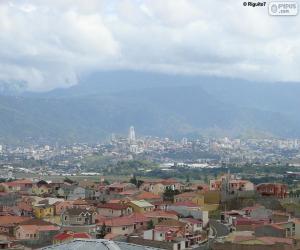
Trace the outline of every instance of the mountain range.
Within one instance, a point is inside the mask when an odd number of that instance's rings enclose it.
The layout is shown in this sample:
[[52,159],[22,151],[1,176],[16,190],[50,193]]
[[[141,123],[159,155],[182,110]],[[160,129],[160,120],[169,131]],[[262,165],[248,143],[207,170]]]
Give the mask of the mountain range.
[[146,72],[122,71],[95,72],[80,78],[79,84],[63,89],[57,89],[42,93],[26,92],[24,86],[16,88],[0,87],[0,143],[47,142],[51,143],[58,142],[68,143],[75,142],[98,142],[108,138],[111,133],[127,134],[129,126],[135,126],[137,134],[170,137],[222,136],[241,137],[280,137],[291,138],[300,137],[300,83],[282,82],[260,82],[218,77],[202,76],[174,75]]

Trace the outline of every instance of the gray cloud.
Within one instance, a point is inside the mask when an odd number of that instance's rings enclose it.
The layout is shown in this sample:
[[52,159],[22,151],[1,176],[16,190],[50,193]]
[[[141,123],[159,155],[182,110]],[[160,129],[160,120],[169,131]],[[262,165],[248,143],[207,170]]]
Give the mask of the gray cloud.
[[28,0],[0,1],[0,81],[25,81],[29,89],[39,91],[76,84],[79,76],[87,71],[109,69],[128,69],[149,70],[180,74],[208,74],[265,80],[300,81],[300,73],[298,69],[300,65],[300,20],[296,17],[269,17],[267,8],[259,8],[243,7],[241,0],[201,0],[108,0],[104,1],[94,0],[85,1],[77,0]]

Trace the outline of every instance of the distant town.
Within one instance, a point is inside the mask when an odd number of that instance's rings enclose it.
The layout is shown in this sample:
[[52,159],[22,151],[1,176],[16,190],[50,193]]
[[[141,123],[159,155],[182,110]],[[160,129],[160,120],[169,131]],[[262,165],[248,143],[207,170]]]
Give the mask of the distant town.
[[136,136],[135,127],[131,126],[127,136],[113,135],[107,143],[93,145],[81,143],[69,145],[46,145],[16,146],[4,145],[0,146],[0,247],[6,249],[63,249],[82,244],[90,248],[109,242],[119,249],[239,249],[240,245],[247,249],[300,249],[300,210],[299,203],[300,187],[300,139],[258,139],[202,138],[195,140],[184,138],[178,141],[165,138]]

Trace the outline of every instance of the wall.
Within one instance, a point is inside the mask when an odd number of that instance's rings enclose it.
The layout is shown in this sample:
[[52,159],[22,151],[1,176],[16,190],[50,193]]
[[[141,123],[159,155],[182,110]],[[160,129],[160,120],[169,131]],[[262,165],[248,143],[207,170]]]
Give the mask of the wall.
[[[137,237],[128,237],[128,243],[130,243],[147,246],[159,248],[169,250],[174,250],[174,244],[178,244],[177,243],[167,242],[159,241],[145,240],[141,238]],[[185,249],[184,243],[183,245],[184,247],[180,249]]]
[[228,242],[224,243],[214,243],[212,249],[215,250],[291,250],[295,249],[290,245],[284,244],[286,245],[281,244],[267,245],[249,245],[239,244],[235,244]]

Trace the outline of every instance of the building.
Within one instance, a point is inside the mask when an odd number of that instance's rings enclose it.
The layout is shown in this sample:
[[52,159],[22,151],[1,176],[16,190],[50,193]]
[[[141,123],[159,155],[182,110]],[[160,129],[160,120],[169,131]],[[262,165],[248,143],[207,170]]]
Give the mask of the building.
[[16,239],[21,240],[36,240],[47,237],[53,236],[58,233],[59,229],[61,228],[57,226],[45,221],[36,219],[32,219],[19,223],[15,230],[15,235]]
[[95,211],[91,210],[84,209],[78,208],[69,208],[71,209],[66,209],[61,215],[61,221],[62,225],[91,225],[95,224],[95,221],[97,213]]
[[117,217],[129,215],[133,212],[133,209],[128,205],[116,203],[106,203],[104,204],[99,204],[97,207],[97,209],[98,215],[102,216],[111,217]]
[[132,125],[129,129],[129,133],[128,138],[129,143],[134,143],[136,141],[135,130],[133,126]]
[[36,218],[40,219],[44,218],[53,217],[54,215],[55,206],[54,205],[46,204],[40,204],[33,207],[33,213]]
[[92,238],[89,234],[84,232],[78,233],[76,233],[71,231],[67,231],[58,234],[54,236],[53,240],[53,244],[57,244],[64,243],[76,240],[85,239],[90,239]]
[[38,196],[46,195],[50,193],[52,190],[50,186],[46,181],[42,180],[33,185],[32,189],[32,193]]
[[204,206],[204,194],[197,192],[185,192],[174,196],[174,201],[175,203],[180,202],[184,202],[189,201],[194,203],[198,205],[199,206]]
[[283,198],[287,197],[288,193],[288,187],[286,184],[274,183],[263,183],[256,186],[256,191],[263,196],[270,196],[278,198]]
[[0,183],[0,187],[2,187],[3,188],[5,192],[13,192],[28,191],[32,188],[33,184],[31,180],[23,179],[19,179],[21,180],[10,181],[12,182],[6,182]]
[[155,206],[148,202],[144,200],[133,200],[135,201],[131,201],[128,203],[132,208],[135,213],[143,213],[150,212],[154,210]]
[[153,248],[153,247],[134,244],[123,242],[116,242],[104,239],[78,239],[73,241],[60,244],[53,245],[41,248],[43,250],[58,250],[79,249],[100,250],[158,250],[158,248]]
[[226,174],[215,180],[210,180],[210,190],[217,191],[221,191],[225,192],[229,194],[233,194],[237,192],[250,191],[254,191],[254,184],[247,180],[245,180],[237,179],[234,175],[228,174]]

